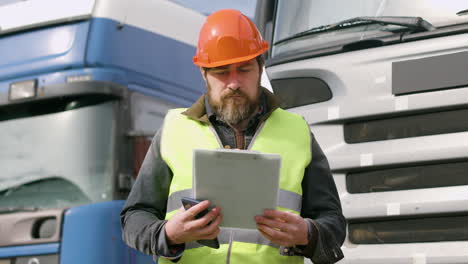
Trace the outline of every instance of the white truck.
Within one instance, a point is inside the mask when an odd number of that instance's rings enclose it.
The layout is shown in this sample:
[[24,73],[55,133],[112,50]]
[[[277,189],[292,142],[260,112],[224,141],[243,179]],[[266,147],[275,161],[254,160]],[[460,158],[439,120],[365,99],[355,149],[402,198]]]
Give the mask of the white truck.
[[284,108],[304,116],[328,157],[348,224],[348,234],[343,249],[346,258],[341,263],[354,264],[437,263],[452,264],[468,263],[468,1],[447,0],[443,1],[421,0],[404,1],[368,0],[364,1],[314,0],[259,0],[257,4],[256,22],[271,45],[266,62],[266,70],[276,95],[282,98]]

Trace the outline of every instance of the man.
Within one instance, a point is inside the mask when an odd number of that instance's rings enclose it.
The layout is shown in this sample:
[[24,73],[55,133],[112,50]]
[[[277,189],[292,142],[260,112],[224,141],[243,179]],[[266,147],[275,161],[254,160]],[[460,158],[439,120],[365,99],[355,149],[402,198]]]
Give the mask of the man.
[[[179,262],[184,263],[303,263],[303,256],[308,257],[315,263],[333,263],[343,258],[340,248],[344,240],[346,223],[341,211],[341,206],[327,160],[310,131],[306,122],[300,117],[280,109],[274,95],[259,85],[263,66],[262,54],[268,49],[268,43],[264,41],[253,23],[237,10],[221,10],[209,16],[201,30],[194,63],[199,66],[208,90],[191,108],[171,110],[166,116],[163,127],[155,136],[133,187],[121,214],[123,237],[128,245],[145,253],[159,257],[159,263]],[[222,208],[216,207],[199,220],[194,216],[210,206],[210,201],[205,201],[187,210],[180,208],[180,197],[190,195],[192,186],[192,150],[196,148],[224,148],[250,149],[270,153],[279,153],[282,158],[278,210],[268,210],[251,221],[256,221],[258,230],[250,231],[235,231],[228,236],[226,230],[218,228],[222,218]],[[216,238],[220,240],[221,246],[218,250],[203,246],[193,241]]]

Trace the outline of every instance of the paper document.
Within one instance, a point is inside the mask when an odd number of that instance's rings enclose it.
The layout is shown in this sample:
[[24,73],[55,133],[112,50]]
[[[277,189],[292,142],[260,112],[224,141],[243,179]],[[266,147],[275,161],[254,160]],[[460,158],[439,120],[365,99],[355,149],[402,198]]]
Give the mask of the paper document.
[[193,155],[193,184],[194,198],[204,200],[210,200],[212,204],[221,207],[223,216],[222,227],[256,229],[256,223],[253,216],[263,214],[263,209],[275,209],[277,204],[278,191],[281,163],[281,157],[277,154],[268,154],[244,150],[227,150],[223,149],[211,150],[195,149]]

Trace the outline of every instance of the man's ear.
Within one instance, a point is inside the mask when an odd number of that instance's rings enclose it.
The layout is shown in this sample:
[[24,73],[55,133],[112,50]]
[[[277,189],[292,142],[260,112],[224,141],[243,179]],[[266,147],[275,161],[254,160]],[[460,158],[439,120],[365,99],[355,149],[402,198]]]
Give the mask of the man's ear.
[[206,83],[207,80],[206,77],[207,72],[203,67],[199,67],[202,77]]
[[259,68],[259,76],[263,76],[262,75],[264,68],[264,64],[259,62],[258,58],[256,59],[258,70]]

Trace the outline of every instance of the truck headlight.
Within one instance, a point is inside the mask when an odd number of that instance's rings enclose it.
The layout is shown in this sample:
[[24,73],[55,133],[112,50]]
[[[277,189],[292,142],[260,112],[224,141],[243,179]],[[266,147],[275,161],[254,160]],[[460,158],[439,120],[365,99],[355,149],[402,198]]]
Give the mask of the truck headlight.
[[35,80],[22,81],[13,83],[11,83],[9,91],[9,100],[12,101],[25,99],[32,98],[36,97],[37,89],[37,80],[33,79]]

